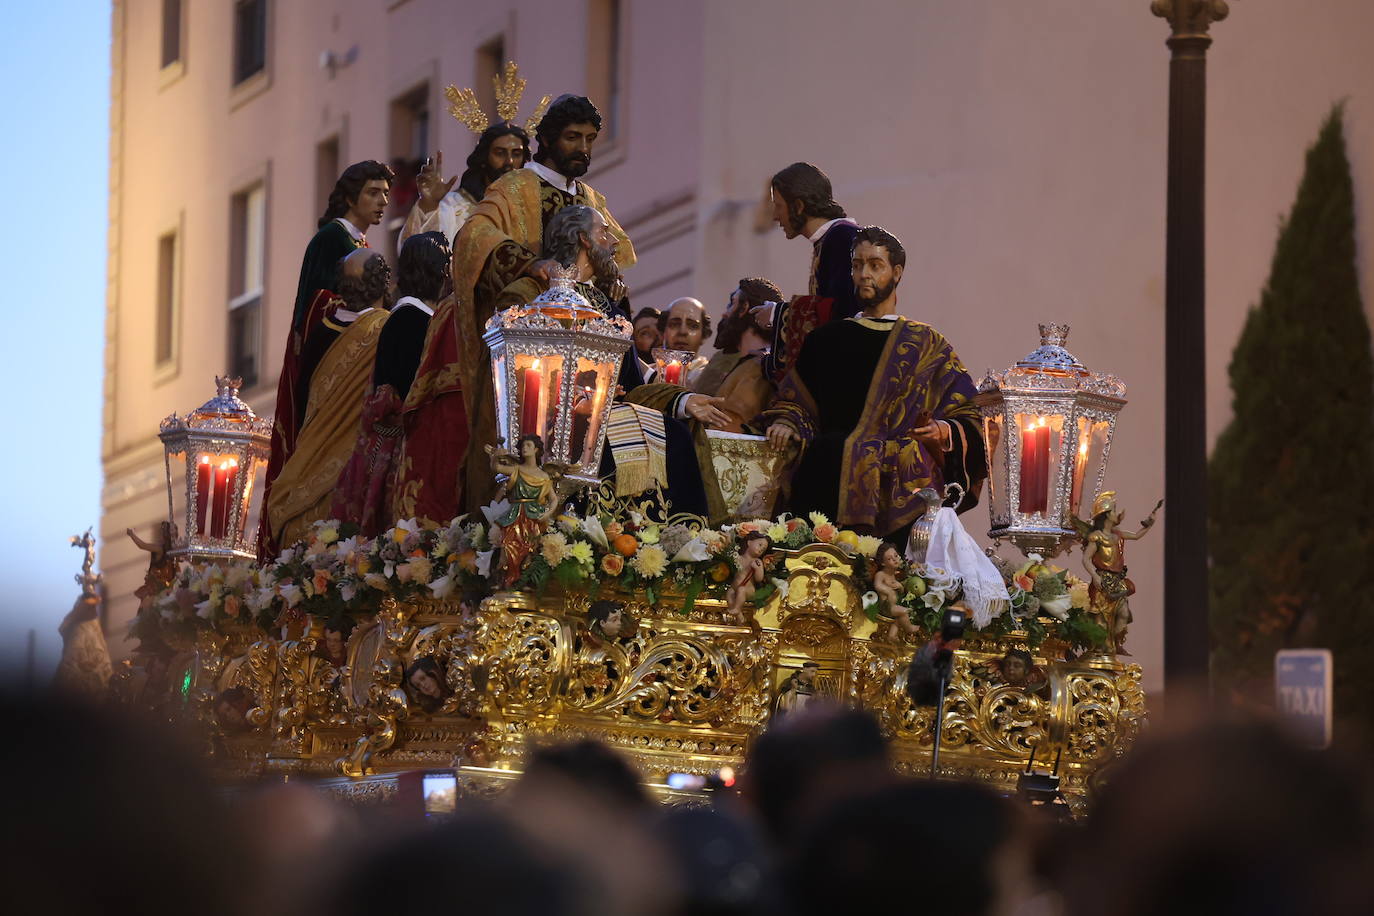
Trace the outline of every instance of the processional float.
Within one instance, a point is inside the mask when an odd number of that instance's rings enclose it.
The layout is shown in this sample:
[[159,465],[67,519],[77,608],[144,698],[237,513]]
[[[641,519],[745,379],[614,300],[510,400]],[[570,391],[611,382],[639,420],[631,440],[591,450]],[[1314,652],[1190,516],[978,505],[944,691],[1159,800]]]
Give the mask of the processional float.
[[[878,718],[900,770],[928,773],[935,728],[941,729],[940,778],[973,778],[1010,791],[1032,758],[1058,761],[1061,793],[1076,810],[1086,804],[1096,777],[1129,748],[1146,719],[1139,666],[1120,661],[1129,580],[1090,562],[1086,580],[1051,564],[1049,559],[1082,539],[1110,548],[1121,515],[1104,483],[1116,419],[1126,397],[1120,380],[1091,372],[1065,349],[1068,327],[1043,324],[1039,348],[1007,370],[984,377],[978,389],[989,462],[991,536],[1022,551],[1019,560],[999,560],[1007,596],[957,650],[942,711],[912,701],[907,663],[964,593],[951,570],[912,563],[895,590],[916,633],[897,631],[890,607],[871,592],[877,539],[841,529],[827,518],[754,517],[774,495],[782,458],[760,436],[712,436],[712,463],[734,517],[720,528],[670,511],[658,500],[619,496],[598,475],[619,362],[630,343],[630,325],[594,309],[561,278],[534,302],[499,313],[486,326],[501,441],[488,450],[506,483],[496,505],[440,528],[406,521],[367,541],[337,522],[325,522],[275,560],[256,566],[248,511],[268,426],[237,398],[232,380],[219,379],[217,396],[189,417],[164,420],[168,489],[180,565],[166,590],[145,599],[134,632],[173,669],[168,693],[133,700],[199,722],[215,765],[228,780],[271,774],[312,774],[359,801],[390,797],[400,771],[453,766],[463,791],[487,795],[518,774],[530,743],[590,736],[621,750],[656,785],[672,773],[707,775],[742,765],[751,742],[778,716],[821,698],[864,708]],[[744,536],[768,535],[767,572],[744,623],[726,612]],[[939,511],[939,497],[913,531],[913,548],[921,550]]]

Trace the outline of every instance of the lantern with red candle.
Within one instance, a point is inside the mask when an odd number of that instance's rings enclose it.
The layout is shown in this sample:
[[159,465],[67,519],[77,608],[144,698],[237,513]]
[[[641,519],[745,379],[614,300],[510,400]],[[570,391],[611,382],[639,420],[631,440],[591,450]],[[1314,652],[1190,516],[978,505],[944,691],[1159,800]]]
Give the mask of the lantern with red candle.
[[656,376],[654,380],[670,384],[688,386],[690,371],[698,359],[698,354],[692,351],[663,348],[654,348],[651,352],[655,362]]
[[1061,324],[1041,324],[1041,346],[1003,373],[990,373],[981,381],[976,402],[982,410],[989,463],[991,538],[1007,538],[1024,551],[1035,551],[1049,557],[1076,537],[1070,516],[1081,514],[1083,503],[1090,504],[1101,489],[1117,415],[1125,404],[1125,385],[1116,377],[1091,372],[1064,348],[1070,328]]
[[621,359],[629,348],[632,329],[628,320],[599,311],[577,288],[571,271],[554,270],[550,288],[527,305],[510,307],[488,320],[484,337],[491,353],[498,436],[511,446],[523,435],[538,433],[545,443],[545,460],[569,466],[561,479],[573,485],[592,485],[598,482],[604,434]]
[[172,553],[194,559],[255,558],[255,529],[247,525],[254,480],[260,468],[265,465],[270,441],[271,419],[258,417],[238,396],[239,379],[216,377],[217,396],[183,417],[174,413],[162,422],[159,435],[164,445],[170,519],[177,521],[177,493],[184,487],[184,511]]

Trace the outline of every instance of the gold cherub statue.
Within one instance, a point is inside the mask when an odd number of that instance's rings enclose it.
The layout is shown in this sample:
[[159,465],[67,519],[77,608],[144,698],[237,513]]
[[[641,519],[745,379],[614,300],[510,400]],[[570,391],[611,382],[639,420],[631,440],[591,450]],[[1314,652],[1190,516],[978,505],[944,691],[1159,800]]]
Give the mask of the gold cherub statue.
[[1108,631],[1108,647],[1115,654],[1130,655],[1124,649],[1125,634],[1133,618],[1127,601],[1135,592],[1135,585],[1127,576],[1124,545],[1126,540],[1138,540],[1154,525],[1157,514],[1164,502],[1161,498],[1137,531],[1125,531],[1119,527],[1125,512],[1118,506],[1116,491],[1103,491],[1093,503],[1091,522],[1073,517],[1073,522],[1083,542],[1083,563],[1090,576],[1089,612],[1101,619]]

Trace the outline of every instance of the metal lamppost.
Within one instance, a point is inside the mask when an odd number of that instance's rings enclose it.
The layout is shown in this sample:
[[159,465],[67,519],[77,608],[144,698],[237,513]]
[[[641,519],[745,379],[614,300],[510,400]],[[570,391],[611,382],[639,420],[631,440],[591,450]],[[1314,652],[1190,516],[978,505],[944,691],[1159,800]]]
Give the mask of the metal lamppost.
[[1166,384],[1165,435],[1166,501],[1171,508],[1165,531],[1165,573],[1169,585],[1165,595],[1165,679],[1188,680],[1207,676],[1209,658],[1205,374],[1205,152],[1206,52],[1211,43],[1209,27],[1229,14],[1226,0],[1152,0],[1151,12],[1168,20],[1172,31],[1167,43],[1172,53],[1170,66],[1165,298],[1166,320],[1165,380]]

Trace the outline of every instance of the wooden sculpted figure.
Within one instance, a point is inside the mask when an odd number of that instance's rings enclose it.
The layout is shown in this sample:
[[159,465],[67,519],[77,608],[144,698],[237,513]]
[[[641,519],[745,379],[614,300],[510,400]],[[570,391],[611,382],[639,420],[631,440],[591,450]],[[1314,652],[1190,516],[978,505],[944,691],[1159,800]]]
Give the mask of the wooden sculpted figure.
[[899,603],[899,594],[902,588],[900,578],[903,571],[903,559],[899,550],[894,544],[884,542],[878,549],[874,559],[877,567],[873,577],[874,589],[880,598],[880,608],[892,621],[888,630],[888,639],[896,641],[899,632],[916,633],[918,628],[910,622],[909,609]]
[[139,549],[150,554],[149,565],[143,584],[134,592],[140,600],[140,613],[149,610],[155,597],[164,592],[170,587],[177,574],[177,562],[169,555],[178,531],[172,522],[162,522],[159,527],[159,536],[156,542],[150,543],[141,539],[132,528],[127,528],[126,533]]
[[487,445],[493,470],[508,477],[497,493],[496,499],[509,498],[509,508],[494,522],[502,528],[501,555],[502,586],[509,589],[518,578],[525,561],[536,548],[560,504],[555,488],[555,475],[561,476],[560,469],[553,469],[553,475],[543,467],[544,446],[540,436],[531,434],[519,438],[515,451]]
[[[755,531],[745,535],[743,549],[740,556],[739,568],[727,593],[727,609],[729,617],[737,623],[746,624],[745,605],[753,596],[758,586],[765,581],[766,569],[763,557],[771,547],[771,539],[764,533]],[[752,619],[752,608],[747,618]]]
[[1094,502],[1091,522],[1074,519],[1083,541],[1083,562],[1090,576],[1090,611],[1101,619],[1109,631],[1109,646],[1115,653],[1128,654],[1123,650],[1124,639],[1132,617],[1128,603],[1129,597],[1135,593],[1135,586],[1128,577],[1124,554],[1125,540],[1138,540],[1152,527],[1163,500],[1158,503],[1136,532],[1119,528],[1125,512],[1117,504],[1115,491],[1104,491]]

